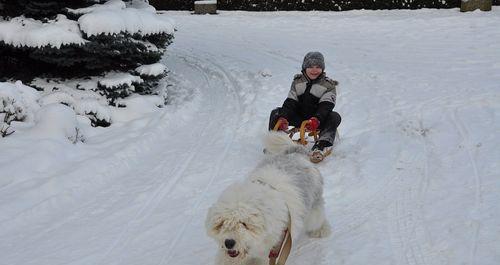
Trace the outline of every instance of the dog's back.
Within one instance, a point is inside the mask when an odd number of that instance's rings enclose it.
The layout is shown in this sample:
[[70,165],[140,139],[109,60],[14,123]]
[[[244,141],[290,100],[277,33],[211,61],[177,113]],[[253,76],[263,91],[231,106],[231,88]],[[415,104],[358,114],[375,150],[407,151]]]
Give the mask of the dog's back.
[[[250,180],[265,183],[281,193],[286,202],[290,212],[292,220],[292,231],[301,231],[305,221],[307,231],[318,229],[322,224],[324,219],[323,208],[323,178],[321,174],[309,160],[307,155],[308,149],[304,146],[293,142],[286,133],[278,132],[269,132],[264,139],[264,143],[268,156],[265,157],[257,167],[250,175]],[[311,212],[320,223],[315,226],[311,229],[311,222],[308,217]],[[295,237],[299,234],[295,232]]]
[[266,153],[273,154],[273,155],[280,154],[298,153],[307,154],[307,150],[304,146],[294,143],[286,133],[270,131],[265,135],[264,142]]

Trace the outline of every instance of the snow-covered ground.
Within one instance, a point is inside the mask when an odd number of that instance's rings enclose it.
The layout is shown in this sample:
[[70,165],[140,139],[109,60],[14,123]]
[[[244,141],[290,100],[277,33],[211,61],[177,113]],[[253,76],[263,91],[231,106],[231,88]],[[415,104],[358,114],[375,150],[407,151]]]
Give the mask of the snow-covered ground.
[[303,55],[312,49],[325,53],[327,74],[340,82],[336,110],[342,114],[341,137],[332,156],[318,166],[326,179],[325,194],[328,214],[334,233],[328,239],[315,240],[304,237],[297,242],[287,264],[418,265],[495,265],[500,263],[500,33],[500,8],[494,7],[492,12],[459,13],[458,9],[405,11],[297,12],[264,13],[225,12],[212,16],[194,16],[187,12],[165,12],[165,18],[176,20],[176,37],[163,62],[171,71],[170,104],[160,111],[143,114],[140,118],[98,130],[77,145],[59,139],[19,133],[0,139],[0,264],[4,265],[71,265],[154,264],[184,265],[211,264],[217,246],[204,233],[205,212],[227,185],[245,176],[263,156],[260,139],[266,130],[268,113],[285,99],[293,75],[299,71]]

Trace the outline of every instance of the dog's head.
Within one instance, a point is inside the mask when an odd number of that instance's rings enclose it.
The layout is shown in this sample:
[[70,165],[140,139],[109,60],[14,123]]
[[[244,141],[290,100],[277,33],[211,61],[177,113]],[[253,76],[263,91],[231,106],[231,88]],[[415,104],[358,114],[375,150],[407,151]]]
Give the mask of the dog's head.
[[270,246],[267,246],[265,220],[260,210],[251,203],[245,203],[234,201],[219,201],[209,209],[206,221],[207,234],[215,240],[219,246],[219,250],[223,253],[219,253],[223,258],[232,261],[231,263],[239,263],[245,259],[252,257],[256,257],[266,255],[265,251],[269,251]]

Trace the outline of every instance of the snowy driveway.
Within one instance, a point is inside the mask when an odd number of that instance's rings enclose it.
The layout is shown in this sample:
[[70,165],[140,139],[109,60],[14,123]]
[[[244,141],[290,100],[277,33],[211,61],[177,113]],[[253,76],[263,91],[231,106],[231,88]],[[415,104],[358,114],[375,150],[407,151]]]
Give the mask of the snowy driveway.
[[186,12],[168,12],[164,15],[176,21],[178,30],[163,62],[171,69],[172,104],[164,111],[96,135],[84,146],[71,147],[74,154],[66,158],[57,154],[64,148],[50,142],[27,143],[21,147],[0,139],[0,148],[14,154],[1,156],[0,165],[5,176],[0,180],[0,265],[107,264],[134,265],[157,264],[182,265],[211,264],[216,246],[205,234],[203,225],[206,210],[226,186],[245,175],[262,157],[260,139],[265,130],[269,111],[284,101],[293,76],[299,69],[303,55],[311,49],[325,53],[327,74],[340,82],[337,110],[342,114],[341,139],[332,156],[319,166],[325,177],[327,213],[333,227],[333,236],[322,240],[302,239],[286,264],[411,265],[439,265],[443,264],[494,265],[500,261],[500,155],[500,119],[500,8],[488,13],[459,13],[457,8],[450,10],[256,13],[224,12],[216,16],[193,16]]

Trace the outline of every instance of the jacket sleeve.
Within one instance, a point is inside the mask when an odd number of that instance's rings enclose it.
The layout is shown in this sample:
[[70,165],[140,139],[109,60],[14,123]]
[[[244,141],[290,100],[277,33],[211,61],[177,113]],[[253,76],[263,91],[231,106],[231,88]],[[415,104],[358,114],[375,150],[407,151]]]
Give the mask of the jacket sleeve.
[[318,107],[315,116],[320,120],[318,121],[323,122],[335,106],[336,100],[336,86],[337,82],[331,79],[330,83],[331,85],[327,90],[321,97],[319,101]]
[[283,118],[289,119],[291,113],[293,113],[297,111],[298,103],[298,99],[297,92],[295,86],[295,82],[292,82],[292,84],[287,98],[284,102],[281,109],[280,116],[285,117]]

